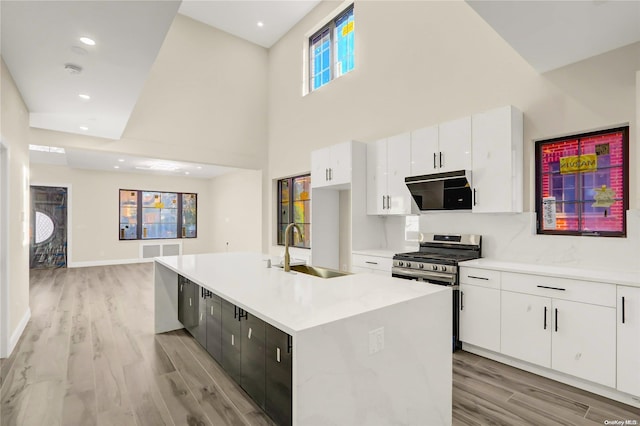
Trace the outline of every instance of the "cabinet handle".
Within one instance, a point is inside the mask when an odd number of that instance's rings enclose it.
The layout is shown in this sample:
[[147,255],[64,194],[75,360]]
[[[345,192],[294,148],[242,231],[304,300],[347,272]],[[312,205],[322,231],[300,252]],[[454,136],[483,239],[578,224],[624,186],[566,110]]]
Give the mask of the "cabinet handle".
[[625,298],[626,297],[622,296],[622,322],[624,325],[625,321]]
[[555,332],[558,332],[558,310],[556,307],[555,312]]
[[547,328],[547,308],[545,305],[544,310],[544,318],[543,329],[546,330]]
[[276,347],[276,360],[279,364],[281,361],[281,352],[279,347]]
[[464,298],[464,293],[462,290],[460,293],[460,310],[462,311],[464,308],[464,301],[463,296]]
[[212,305],[210,311],[211,309],[211,314],[213,317],[214,313],[214,309]]
[[489,278],[485,277],[484,277],[469,275],[467,275],[468,278],[482,280],[487,280],[488,282]]
[[553,287],[547,286],[537,285],[538,288],[548,289],[560,291],[566,291],[566,289],[557,287]]
[[291,353],[292,349],[292,336],[288,335],[287,336],[287,353]]
[[333,179],[332,174],[332,168],[329,168],[329,180],[332,180]]
[[382,197],[382,206],[383,210],[386,209],[385,204],[386,199],[384,195]]
[[369,261],[365,261],[365,263],[369,264],[376,265],[379,263],[377,262]]
[[252,333],[252,329],[253,328],[249,327],[248,334],[248,338],[250,341]]
[[199,321],[202,322],[203,318],[203,312],[200,312],[200,317]]
[[235,344],[235,339],[233,334],[231,334],[231,343],[233,347]]
[[390,209],[390,196],[388,195],[386,196],[387,200],[387,209]]
[[474,188],[473,191],[473,205],[475,206],[477,205],[476,198],[476,188]]
[[183,285],[185,284],[180,284],[180,292],[183,292]]
[[439,152],[439,163],[441,169],[443,166],[443,157],[442,152]]
[[192,298],[189,298],[189,306],[192,306]]
[[433,154],[433,168],[435,169],[437,168],[436,161],[436,156],[437,158],[435,151]]

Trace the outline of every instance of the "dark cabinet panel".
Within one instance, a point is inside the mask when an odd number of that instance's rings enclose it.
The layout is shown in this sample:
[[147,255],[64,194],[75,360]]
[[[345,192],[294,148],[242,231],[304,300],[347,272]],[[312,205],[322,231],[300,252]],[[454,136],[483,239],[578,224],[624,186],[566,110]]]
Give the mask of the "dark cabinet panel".
[[279,425],[292,425],[292,337],[286,333],[267,323],[265,326],[266,330],[266,337],[265,352],[266,356],[265,387],[265,412]]
[[207,322],[206,313],[206,299],[210,292],[202,287],[195,285],[196,301],[196,305],[195,310],[197,318],[197,324],[190,331],[198,343],[202,346],[206,348],[206,340],[207,336],[206,329]]
[[253,399],[263,409],[265,404],[265,322],[250,313],[245,312],[245,314],[241,321],[241,386]]
[[226,372],[239,384],[241,380],[241,362],[240,358],[241,348],[241,324],[239,320],[242,312],[237,306],[223,299],[221,302],[222,308],[222,342],[221,346],[222,352],[221,363]]
[[207,351],[216,361],[221,362],[222,352],[222,309],[221,298],[211,292],[209,297],[207,298],[206,305],[206,347]]
[[196,296],[196,285],[189,280],[179,275],[178,292],[178,319],[188,331],[189,330],[198,325],[198,316]]

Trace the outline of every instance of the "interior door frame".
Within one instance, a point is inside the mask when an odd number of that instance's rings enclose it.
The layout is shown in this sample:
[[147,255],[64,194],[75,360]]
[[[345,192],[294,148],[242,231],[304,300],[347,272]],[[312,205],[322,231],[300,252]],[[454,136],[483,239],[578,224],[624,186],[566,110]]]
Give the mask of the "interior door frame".
[[4,358],[8,356],[9,340],[9,291],[8,284],[9,280],[8,269],[8,258],[10,254],[8,247],[9,230],[8,223],[9,206],[10,202],[8,194],[9,182],[9,148],[0,140],[0,358]]
[[72,203],[72,185],[69,183],[44,183],[36,181],[32,181],[29,183],[30,187],[36,186],[43,187],[49,187],[66,188],[67,192],[66,207],[67,218],[67,222],[66,226],[67,230],[66,242],[67,246],[66,265],[67,268],[73,267],[72,260],[72,211],[71,207]]

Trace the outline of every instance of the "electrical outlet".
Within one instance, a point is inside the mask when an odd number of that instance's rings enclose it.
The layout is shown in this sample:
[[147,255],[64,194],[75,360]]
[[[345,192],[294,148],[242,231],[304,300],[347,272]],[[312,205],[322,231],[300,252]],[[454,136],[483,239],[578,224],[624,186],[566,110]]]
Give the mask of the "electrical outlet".
[[384,349],[384,329],[385,328],[382,327],[369,331],[369,354],[373,354],[379,352]]

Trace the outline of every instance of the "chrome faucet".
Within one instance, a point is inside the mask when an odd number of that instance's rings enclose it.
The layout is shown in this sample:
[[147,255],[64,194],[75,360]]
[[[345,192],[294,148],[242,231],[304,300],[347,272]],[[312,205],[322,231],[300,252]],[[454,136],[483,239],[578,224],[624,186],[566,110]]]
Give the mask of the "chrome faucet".
[[289,273],[290,269],[290,265],[289,244],[289,231],[293,226],[297,231],[302,239],[302,232],[299,226],[295,223],[290,223],[285,230],[285,242],[284,265],[284,271]]

